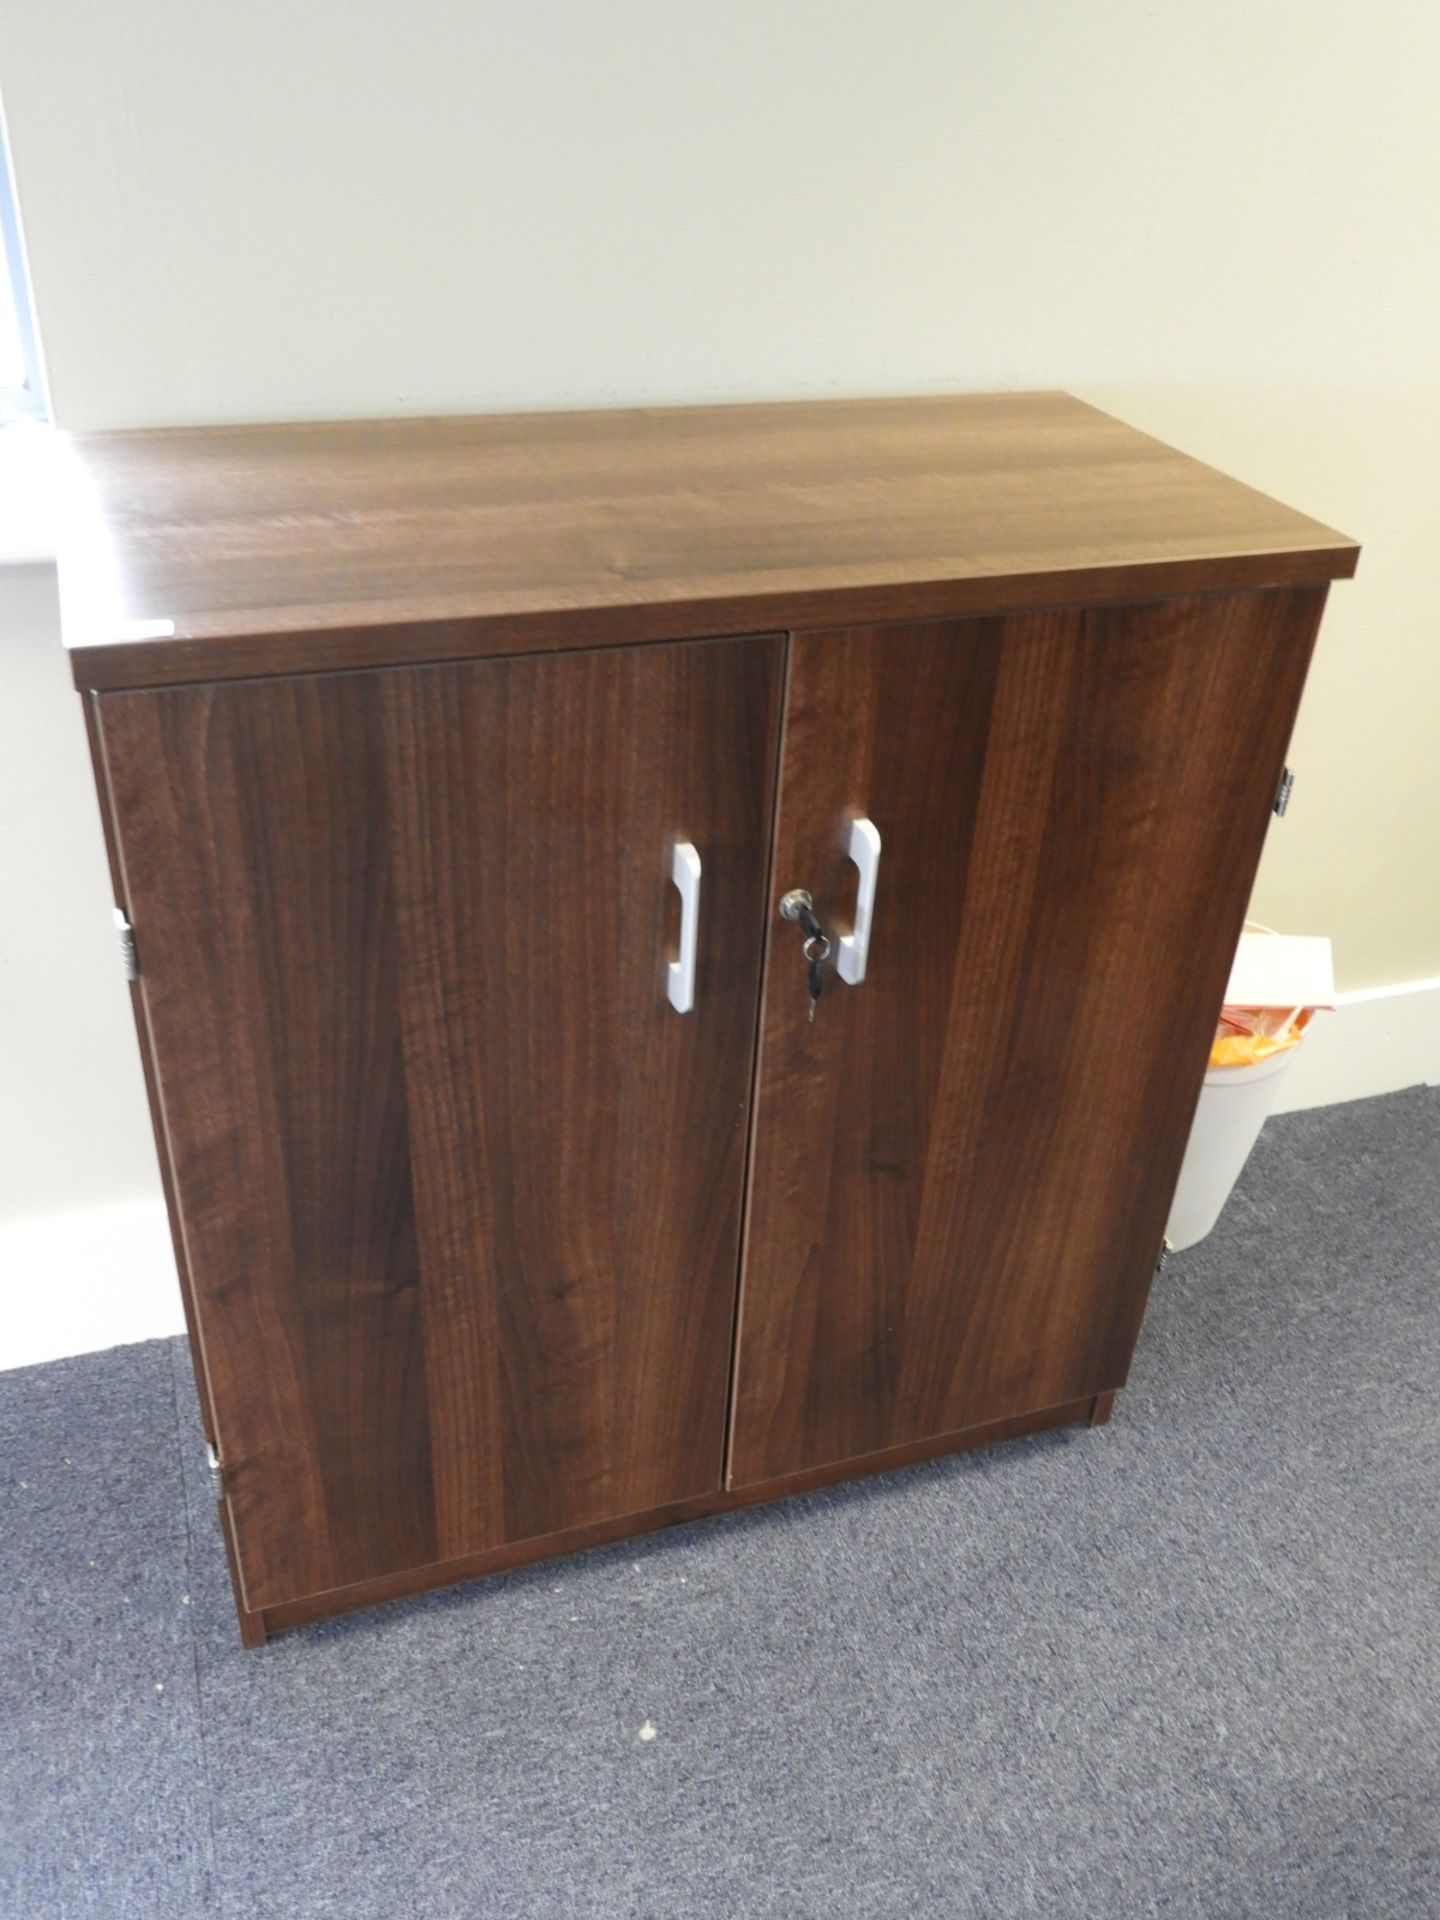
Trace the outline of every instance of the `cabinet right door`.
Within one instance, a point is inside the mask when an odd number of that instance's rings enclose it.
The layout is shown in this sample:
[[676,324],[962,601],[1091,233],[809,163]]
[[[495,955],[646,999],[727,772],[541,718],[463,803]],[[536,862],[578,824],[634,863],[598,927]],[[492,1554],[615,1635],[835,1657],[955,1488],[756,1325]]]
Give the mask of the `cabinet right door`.
[[[1117,1387],[1125,1379],[1324,599],[1320,587],[795,636],[792,646],[728,1464],[733,1488],[906,1449]],[[866,978],[848,986],[829,965],[812,1022],[801,930],[773,913],[784,891],[804,888],[832,941],[853,926],[857,874],[846,848],[857,816],[872,820],[881,842]]]

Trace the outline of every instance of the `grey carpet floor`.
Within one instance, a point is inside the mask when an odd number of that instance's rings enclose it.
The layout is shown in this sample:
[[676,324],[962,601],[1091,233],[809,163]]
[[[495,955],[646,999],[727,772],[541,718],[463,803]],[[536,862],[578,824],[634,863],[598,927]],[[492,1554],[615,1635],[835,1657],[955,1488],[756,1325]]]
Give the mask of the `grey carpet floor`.
[[1440,1395],[1440,1092],[1416,1092],[1272,1122],[1220,1229],[1165,1271],[1111,1426],[1043,1437],[674,1532],[313,1629],[247,1655],[237,1646],[183,1348],[162,1342],[0,1375],[0,1908],[6,1920],[450,1920],[454,1917],[763,1916],[1182,1916],[1384,1920],[1440,1913]]

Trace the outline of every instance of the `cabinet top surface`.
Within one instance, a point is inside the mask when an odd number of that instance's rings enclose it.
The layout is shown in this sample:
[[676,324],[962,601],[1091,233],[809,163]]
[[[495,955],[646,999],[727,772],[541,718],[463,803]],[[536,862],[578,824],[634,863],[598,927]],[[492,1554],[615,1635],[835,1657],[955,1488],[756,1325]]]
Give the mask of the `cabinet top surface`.
[[979,613],[1023,606],[1320,581],[1353,573],[1359,549],[1341,535],[1063,393],[1033,393],[712,407],[110,432],[69,437],[60,544],[61,607],[77,685],[110,687],[758,630]]

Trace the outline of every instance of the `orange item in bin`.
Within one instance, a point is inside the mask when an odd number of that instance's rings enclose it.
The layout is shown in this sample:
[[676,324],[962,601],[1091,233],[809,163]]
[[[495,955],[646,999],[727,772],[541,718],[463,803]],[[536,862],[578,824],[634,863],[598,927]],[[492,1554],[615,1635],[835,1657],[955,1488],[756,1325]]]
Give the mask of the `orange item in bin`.
[[1281,1012],[1275,1009],[1248,1009],[1226,1006],[1222,1011],[1209,1059],[1210,1067],[1236,1067],[1251,1066],[1296,1046],[1312,1016],[1312,1009]]

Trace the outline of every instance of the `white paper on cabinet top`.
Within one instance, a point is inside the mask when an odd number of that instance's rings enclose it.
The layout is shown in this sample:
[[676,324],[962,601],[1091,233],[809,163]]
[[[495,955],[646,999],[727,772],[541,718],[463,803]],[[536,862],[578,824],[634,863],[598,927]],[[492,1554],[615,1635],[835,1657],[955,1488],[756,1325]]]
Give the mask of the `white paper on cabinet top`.
[[1258,1008],[1319,1008],[1333,1010],[1335,993],[1331,942],[1328,937],[1245,932],[1241,937],[1225,995],[1225,1005]]

